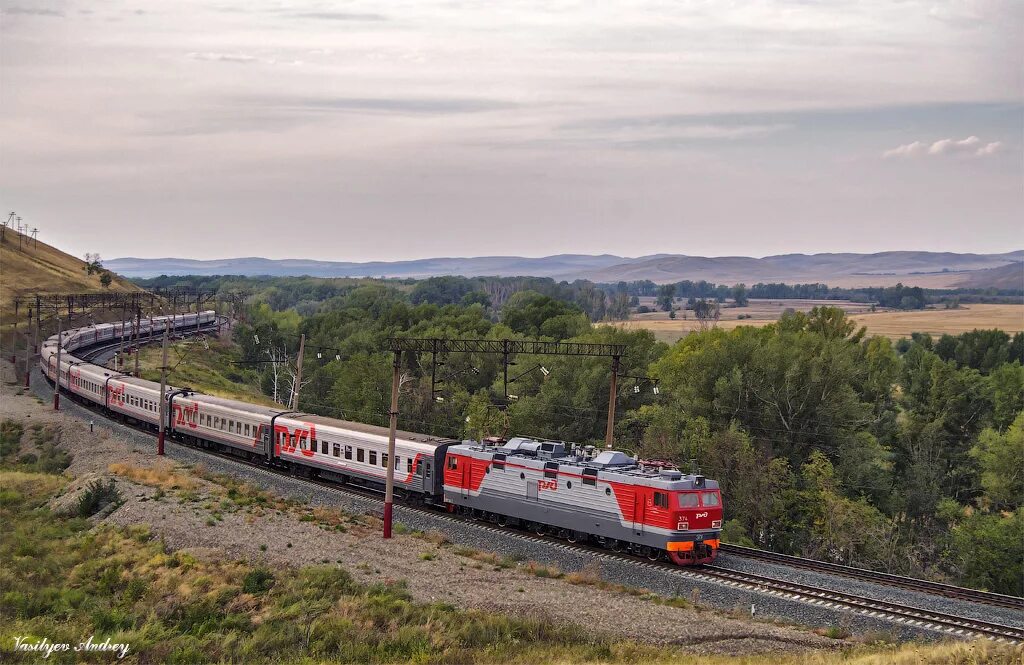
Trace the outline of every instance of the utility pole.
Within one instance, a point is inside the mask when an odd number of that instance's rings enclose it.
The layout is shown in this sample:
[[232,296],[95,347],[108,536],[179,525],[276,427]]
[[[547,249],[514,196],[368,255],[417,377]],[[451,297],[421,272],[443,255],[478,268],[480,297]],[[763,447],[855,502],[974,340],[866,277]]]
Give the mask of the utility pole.
[[125,334],[125,321],[126,311],[124,306],[122,306],[122,314],[117,361],[115,368],[116,370],[120,371],[123,366],[123,357]]
[[60,390],[60,366],[63,343],[62,340],[62,321],[58,312],[57,320],[58,326],[57,330],[58,344],[56,359],[55,384],[53,406],[54,410],[59,410]]
[[136,377],[140,376],[139,361],[141,343],[140,339],[141,327],[141,308],[137,306],[136,309],[136,317],[134,335],[134,345],[135,349],[134,358],[134,376]]
[[297,370],[292,392],[291,403],[291,409],[298,412],[299,396],[301,387],[304,353],[304,346],[305,336],[303,333],[300,338],[300,343],[297,360]]
[[[394,492],[394,467],[396,435],[398,414],[398,402],[400,385],[401,351],[397,349],[394,354],[391,398],[388,446],[388,460],[386,472],[386,481],[383,529],[383,538],[388,539],[392,537],[393,496]],[[440,473],[444,470],[435,469],[434,473]]]
[[607,448],[613,447],[613,439],[617,398],[617,376],[621,357],[616,355],[612,357],[612,368],[607,422],[605,443]]
[[32,310],[30,306],[28,310],[27,325],[25,335],[25,380],[24,387],[29,389],[30,385],[31,362],[35,352],[32,337]]
[[162,359],[160,389],[159,416],[159,421],[157,451],[158,456],[164,456],[164,446],[166,415],[166,381],[168,358],[168,329],[165,322],[165,326],[162,343]]

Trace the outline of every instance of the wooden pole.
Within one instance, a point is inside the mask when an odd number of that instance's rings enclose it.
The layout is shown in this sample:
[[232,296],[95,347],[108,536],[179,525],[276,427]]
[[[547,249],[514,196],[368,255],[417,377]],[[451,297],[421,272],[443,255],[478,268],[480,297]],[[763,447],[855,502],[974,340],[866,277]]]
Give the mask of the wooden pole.
[[609,401],[605,442],[607,449],[613,446],[615,418],[616,405],[617,401],[617,374],[619,370],[620,356],[613,356]]
[[291,409],[298,412],[299,396],[301,388],[304,354],[304,348],[305,334],[300,336],[300,343],[297,360],[297,367],[296,378],[293,387],[291,399]]
[[31,364],[34,353],[34,346],[32,336],[32,308],[28,309],[27,325],[25,333],[25,378],[24,387],[29,389],[30,385]]
[[159,419],[157,456],[164,456],[164,446],[166,415],[166,399],[168,351],[168,329],[166,319],[163,324],[165,325],[162,343],[162,359],[160,388]]
[[[388,451],[388,460],[386,472],[386,480],[383,531],[383,538],[388,539],[392,537],[393,497],[394,491],[394,465],[400,381],[401,351],[395,351],[394,355],[389,428]],[[437,474],[441,470],[435,470]]]

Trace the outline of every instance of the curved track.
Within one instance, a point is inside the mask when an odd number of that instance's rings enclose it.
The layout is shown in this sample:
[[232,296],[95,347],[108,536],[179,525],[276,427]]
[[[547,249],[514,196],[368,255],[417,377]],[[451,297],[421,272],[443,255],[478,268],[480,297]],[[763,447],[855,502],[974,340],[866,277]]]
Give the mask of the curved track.
[[777,553],[765,550],[722,543],[720,551],[742,557],[756,559],[795,568],[801,568],[903,589],[974,602],[1020,610],[1024,610],[1024,598],[982,591],[914,578]]
[[[1014,644],[1024,643],[1024,629],[995,623],[808,585],[766,576],[714,567],[686,569],[661,561],[651,561],[585,544],[567,542],[550,536],[530,534],[511,527],[500,527],[484,521],[448,514],[429,506],[404,505],[403,509],[430,513],[435,518],[453,522],[474,523],[479,528],[559,547],[621,560],[636,566],[650,568],[688,578],[713,581],[731,586],[832,608],[842,609],[923,629],[938,631],[960,637],[982,637],[996,641]],[[1012,597],[864,570],[771,553],[753,549],[729,546],[733,553],[838,575],[930,593],[935,593],[973,602],[995,604],[1016,608],[1020,607]],[[260,473],[285,476],[339,493],[357,496],[384,505],[380,493],[370,489],[293,476],[286,471],[210,450],[195,448]],[[93,358],[106,349],[98,347],[87,352]],[[1009,599],[1008,604],[993,602],[993,597]],[[156,435],[148,429],[135,428],[139,431]],[[87,408],[98,411],[93,404],[86,404]]]

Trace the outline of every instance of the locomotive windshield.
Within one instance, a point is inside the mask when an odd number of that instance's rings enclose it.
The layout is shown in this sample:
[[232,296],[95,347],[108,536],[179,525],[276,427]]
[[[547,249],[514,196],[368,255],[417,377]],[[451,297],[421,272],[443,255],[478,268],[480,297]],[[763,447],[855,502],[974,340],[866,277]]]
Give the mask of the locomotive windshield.
[[682,508],[693,508],[698,507],[698,493],[694,492],[684,492],[678,494],[679,500],[679,506]]
[[717,492],[702,492],[701,497],[702,505],[706,507],[713,507],[719,505],[719,498]]

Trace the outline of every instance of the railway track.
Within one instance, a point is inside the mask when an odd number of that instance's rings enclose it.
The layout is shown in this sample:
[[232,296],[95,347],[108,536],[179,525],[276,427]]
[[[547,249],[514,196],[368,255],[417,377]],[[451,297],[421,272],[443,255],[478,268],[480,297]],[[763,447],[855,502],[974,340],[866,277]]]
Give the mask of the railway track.
[[[580,543],[570,543],[552,536],[531,534],[512,527],[500,527],[487,521],[444,513],[433,507],[404,504],[399,509],[427,513],[435,519],[462,524],[472,523],[480,529],[560,548],[623,561],[639,567],[686,578],[717,582],[729,586],[828,608],[843,610],[912,627],[946,633],[955,637],[973,638],[980,637],[1003,643],[1024,644],[1024,629],[1006,625],[813,586],[767,576],[710,566],[689,569],[658,561],[653,561]],[[967,601],[1002,605],[1015,608],[1020,606],[989,602],[994,594],[885,574],[879,574],[839,565],[838,575],[944,595]],[[375,490],[302,477],[258,463],[214,451],[195,448],[176,442],[186,448],[203,452],[262,474],[288,478],[341,494],[345,494],[383,505],[381,493]],[[753,550],[752,557],[781,562],[782,558],[799,560],[806,565],[794,563],[794,567],[813,568],[820,562]],[[825,564],[815,569],[831,573],[833,564]],[[933,584],[947,593],[925,589]],[[154,436],[154,432],[141,428],[132,428]],[[94,411],[106,416],[92,405],[83,405]]]
[[873,571],[849,566],[788,555],[742,546],[723,544],[720,551],[741,557],[776,563],[789,567],[805,569],[913,591],[1024,611],[1024,598],[982,591],[882,572]]

